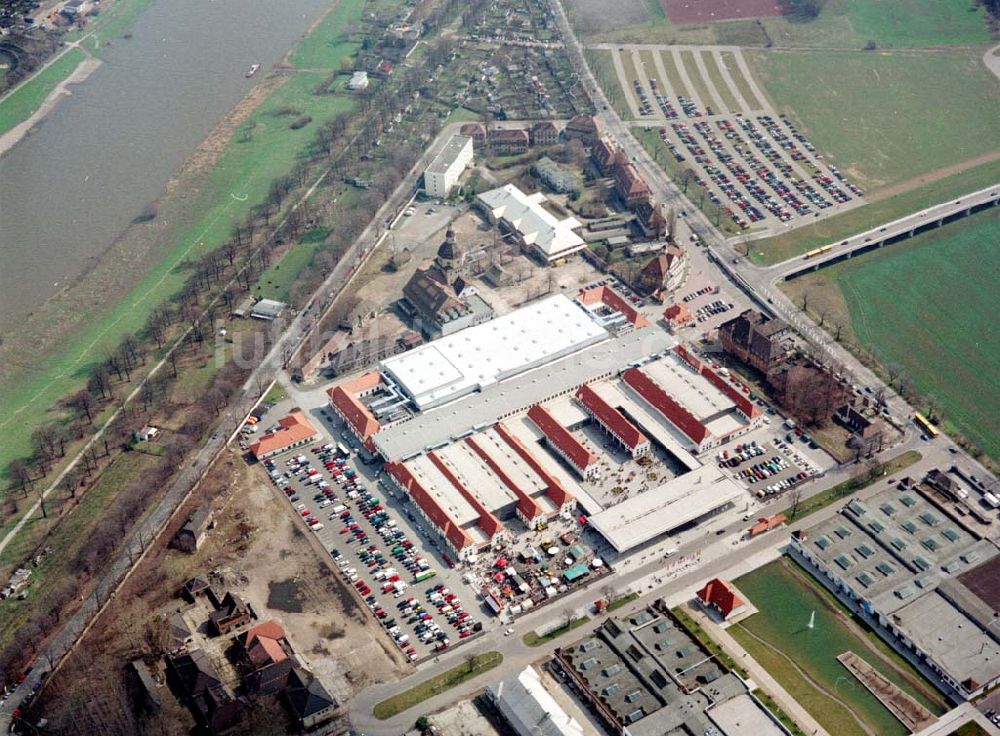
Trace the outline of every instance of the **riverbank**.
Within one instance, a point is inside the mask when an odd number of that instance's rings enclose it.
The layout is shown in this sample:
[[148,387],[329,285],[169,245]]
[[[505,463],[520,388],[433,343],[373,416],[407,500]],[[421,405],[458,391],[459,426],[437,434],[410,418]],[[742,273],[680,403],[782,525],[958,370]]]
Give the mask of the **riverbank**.
[[[17,144],[56,107],[62,98],[72,94],[69,87],[83,82],[95,71],[99,68],[102,62],[98,59],[85,53],[76,46],[49,69],[56,69],[56,76],[61,76],[61,71],[58,67],[58,63],[66,59],[66,66],[73,66],[68,76],[56,83],[54,87],[45,97],[39,106],[25,119],[9,128],[0,135],[0,158]],[[77,62],[75,51],[83,55],[82,61]],[[17,94],[22,90],[16,90],[10,99],[16,102]],[[13,120],[21,115],[20,111],[9,117]]]
[[[265,199],[272,182],[289,172],[314,139],[314,126],[293,130],[283,110],[294,109],[319,121],[356,109],[356,98],[345,93],[316,94],[316,90],[340,66],[343,56],[329,53],[322,68],[308,71],[287,70],[263,79],[195,151],[150,209],[156,216],[149,221],[133,223],[85,274],[33,313],[17,329],[8,331],[0,345],[0,427],[6,437],[0,452],[0,469],[29,452],[31,431],[58,416],[57,402],[85,383],[91,366],[106,357],[124,335],[141,333],[148,313],[179,290],[188,274],[182,264],[220,246],[252,207]],[[360,0],[339,0],[315,30],[325,38],[311,43],[321,47],[333,32],[346,38],[360,20],[364,4]],[[233,134],[252,116],[254,124],[251,136]],[[337,43],[337,50],[353,54],[357,45]]]

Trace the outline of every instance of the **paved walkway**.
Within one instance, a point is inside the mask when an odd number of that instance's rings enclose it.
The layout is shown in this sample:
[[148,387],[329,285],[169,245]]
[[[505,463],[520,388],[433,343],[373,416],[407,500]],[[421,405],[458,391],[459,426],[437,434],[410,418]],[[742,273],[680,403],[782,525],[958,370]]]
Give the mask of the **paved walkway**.
[[692,608],[688,611],[708,633],[736,663],[744,668],[752,680],[770,695],[782,709],[808,733],[817,736],[831,736],[828,732],[758,663],[746,651],[728,632],[713,621],[700,610]]

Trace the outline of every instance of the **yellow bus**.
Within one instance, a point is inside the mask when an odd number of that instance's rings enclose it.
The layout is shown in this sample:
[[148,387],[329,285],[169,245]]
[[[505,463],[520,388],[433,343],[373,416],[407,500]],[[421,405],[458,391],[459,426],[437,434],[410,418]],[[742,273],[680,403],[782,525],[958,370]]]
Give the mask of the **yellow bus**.
[[940,434],[938,429],[924,416],[918,412],[914,412],[914,420],[918,427],[920,427],[926,434],[929,438],[935,438]]
[[821,247],[811,250],[805,253],[804,258],[808,259],[816,257],[826,253],[832,250],[833,245],[826,245]]

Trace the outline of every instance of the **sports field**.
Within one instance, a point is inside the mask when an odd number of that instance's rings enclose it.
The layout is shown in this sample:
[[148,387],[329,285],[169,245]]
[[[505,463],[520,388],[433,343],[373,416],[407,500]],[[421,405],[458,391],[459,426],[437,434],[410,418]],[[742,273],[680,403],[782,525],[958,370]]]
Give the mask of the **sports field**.
[[982,51],[951,50],[933,53],[901,52],[884,53],[854,52],[749,52],[745,53],[778,110],[796,120],[818,149],[874,195],[876,188],[908,180],[958,162],[969,161],[1000,149],[1000,81],[981,64]]
[[[939,715],[944,711],[942,698],[930,685],[916,676],[908,664],[872,634],[867,634],[847,623],[849,614],[828,594],[819,588],[807,573],[786,558],[782,558],[733,581],[760,611],[727,631],[804,707],[831,733],[840,736],[867,736],[858,719],[879,736],[905,736],[908,730],[835,659],[838,654],[850,650],[862,657],[883,674]],[[808,620],[814,610],[815,626],[810,630]]]
[[1000,213],[994,209],[796,280],[783,286],[796,302],[807,292],[810,311],[824,310],[828,323],[841,318],[849,324],[855,340],[873,352],[880,362],[903,367],[915,390],[943,416],[946,429],[954,427],[978,445],[993,459],[1000,459],[1000,389],[996,379],[1000,372],[1000,340],[996,339],[995,293],[1000,264]]

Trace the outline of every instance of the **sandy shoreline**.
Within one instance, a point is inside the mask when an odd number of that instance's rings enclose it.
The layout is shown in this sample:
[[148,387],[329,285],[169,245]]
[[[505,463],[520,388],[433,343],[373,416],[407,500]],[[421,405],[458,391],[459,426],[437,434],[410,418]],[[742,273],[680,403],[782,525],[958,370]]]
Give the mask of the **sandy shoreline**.
[[27,119],[0,136],[0,157],[16,146],[46,115],[54,109],[62,97],[71,95],[70,85],[83,83],[102,63],[98,58],[88,55],[67,78],[58,83],[35,112]]

